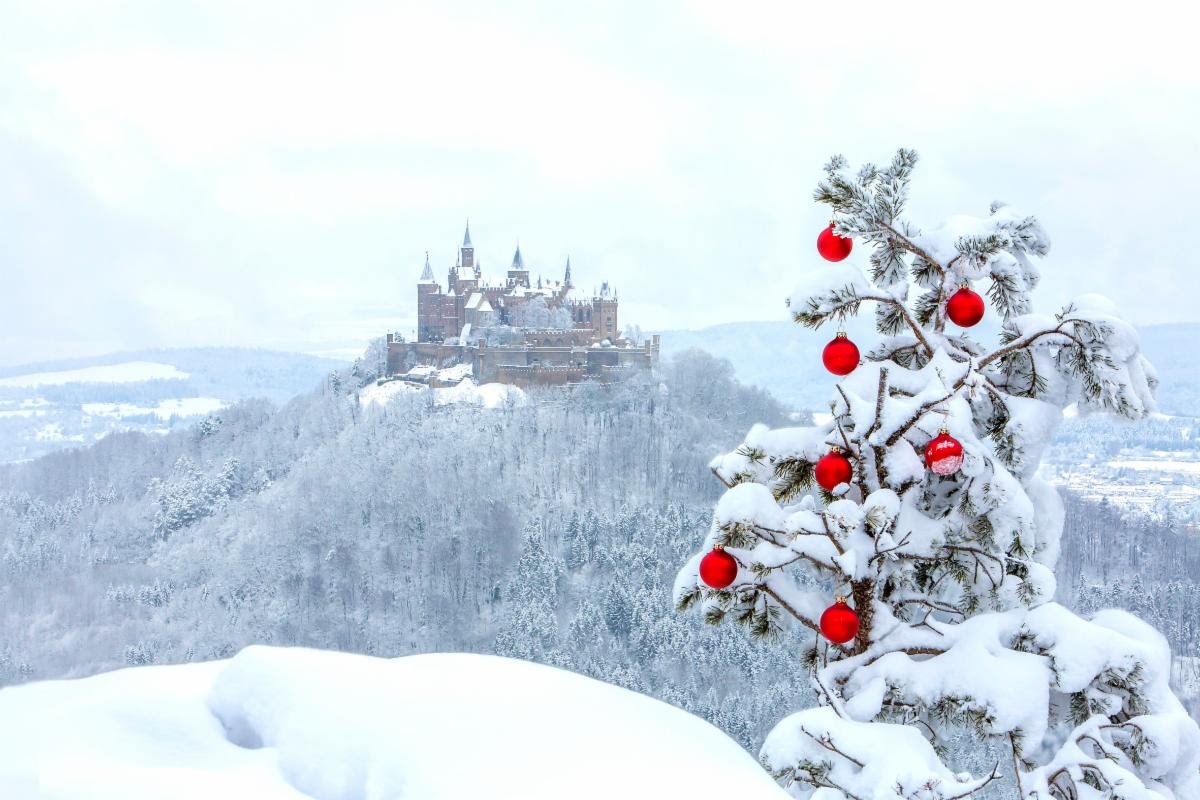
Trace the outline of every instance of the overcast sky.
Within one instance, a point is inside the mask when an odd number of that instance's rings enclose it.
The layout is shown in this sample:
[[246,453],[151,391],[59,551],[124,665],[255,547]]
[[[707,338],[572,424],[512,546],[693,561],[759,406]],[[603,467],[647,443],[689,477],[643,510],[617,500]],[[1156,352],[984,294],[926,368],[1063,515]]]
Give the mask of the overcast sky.
[[440,279],[453,259],[467,217],[485,273],[503,274],[517,240],[532,271],[558,278],[569,253],[576,282],[587,289],[607,278],[620,291],[623,321],[663,329],[786,316],[782,298],[799,273],[822,267],[812,242],[826,219],[810,197],[822,163],[835,151],[854,162],[888,159],[897,145],[920,150],[911,210],[919,226],[953,213],[984,213],[994,198],[1039,215],[1055,241],[1038,300],[1049,311],[1087,287],[1111,295],[1139,324],[1196,320],[1193,234],[1200,216],[1200,79],[1193,33],[1168,4],[1121,5],[1119,16],[1094,3],[1078,14],[1050,3],[857,3],[846,6],[754,2],[466,3],[137,2],[65,4],[6,0],[0,9],[0,364],[154,346],[249,345],[327,353],[351,352],[385,330],[413,327],[416,281],[427,249]]

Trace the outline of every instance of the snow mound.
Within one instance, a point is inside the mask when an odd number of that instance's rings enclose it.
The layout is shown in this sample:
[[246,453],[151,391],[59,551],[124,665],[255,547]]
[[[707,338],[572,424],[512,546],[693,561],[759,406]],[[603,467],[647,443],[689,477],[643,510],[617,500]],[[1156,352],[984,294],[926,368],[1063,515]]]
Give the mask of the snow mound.
[[490,408],[524,404],[527,399],[525,392],[518,387],[506,384],[495,383],[475,384],[471,379],[466,379],[452,387],[435,390],[435,403],[441,405],[460,403]]
[[61,385],[73,383],[135,383],[156,380],[181,380],[190,377],[188,373],[168,364],[145,361],[133,361],[122,363],[69,370],[26,374],[0,379],[0,387],[33,387],[49,385]]
[[364,408],[373,404],[382,406],[399,396],[416,394],[427,390],[423,385],[400,380],[393,380],[382,383],[374,384],[363,387],[359,394],[359,402]]
[[710,724],[651,698],[555,668],[491,656],[468,654],[430,654],[390,660],[306,649],[253,646],[227,661],[192,665],[132,668],[79,680],[36,683],[0,691],[0,795],[9,800],[254,797],[258,800],[309,798],[329,800],[512,798],[573,798],[727,796],[747,799],[787,797],[750,755]]

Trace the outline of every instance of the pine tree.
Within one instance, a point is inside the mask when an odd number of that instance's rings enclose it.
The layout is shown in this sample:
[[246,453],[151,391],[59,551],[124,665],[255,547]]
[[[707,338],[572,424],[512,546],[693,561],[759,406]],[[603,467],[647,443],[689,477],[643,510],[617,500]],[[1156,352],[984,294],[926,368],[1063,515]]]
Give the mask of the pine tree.
[[[1171,655],[1162,635],[1124,611],[1100,611],[1086,621],[1053,601],[1063,506],[1055,491],[1035,471],[1066,405],[1136,420],[1150,412],[1157,378],[1139,349],[1138,336],[1105,299],[1087,294],[1052,316],[1031,313],[1031,295],[1040,275],[1032,260],[1049,254],[1050,241],[1037,220],[996,202],[985,217],[954,216],[933,230],[922,230],[904,218],[916,153],[901,149],[889,165],[851,170],[840,155],[829,162],[814,198],[829,207],[835,232],[868,247],[869,276],[847,262],[816,267],[788,301],[794,321],[814,329],[873,307],[880,341],[834,391],[827,423],[772,430],[755,425],[739,448],[712,461],[713,472],[726,486],[704,547],[679,573],[674,597],[681,610],[696,605],[709,621],[737,620],[767,638],[791,623],[813,631],[813,647],[796,658],[808,668],[820,705],[782,719],[762,744],[761,761],[798,796],[837,800],[889,797],[937,800],[966,797],[1002,778],[1002,764],[975,776],[947,767],[948,741],[965,727],[1011,753],[1003,772],[1022,799],[1200,798],[1200,732],[1168,687]],[[990,348],[948,325],[946,301],[960,286],[985,281],[991,308],[1002,320],[998,344]],[[856,637],[840,646],[823,641],[818,620],[834,593],[848,596],[861,622]],[[921,454],[942,427],[963,445],[964,461],[955,473],[941,477],[927,470]],[[740,571],[731,586],[714,591],[699,579],[700,558],[718,544],[737,559]],[[811,492],[815,463],[836,445],[851,459],[853,478],[829,491]]]
[[506,613],[505,620],[496,640],[496,649],[499,654],[522,659],[555,662],[549,655],[559,650],[560,638],[556,614],[559,577],[565,572],[562,562],[547,549],[542,532],[535,523],[530,523],[523,531],[522,551],[515,575],[505,591]]

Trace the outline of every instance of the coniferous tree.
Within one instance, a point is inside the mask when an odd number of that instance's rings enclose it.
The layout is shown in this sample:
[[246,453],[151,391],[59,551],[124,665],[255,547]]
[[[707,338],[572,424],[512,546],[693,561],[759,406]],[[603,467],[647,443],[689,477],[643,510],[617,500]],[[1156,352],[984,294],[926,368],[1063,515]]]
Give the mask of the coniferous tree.
[[[986,217],[956,216],[926,231],[904,218],[916,153],[901,149],[890,164],[851,171],[842,157],[831,159],[814,198],[829,207],[835,233],[869,246],[869,275],[848,263],[818,266],[788,301],[794,320],[813,329],[858,313],[871,304],[881,340],[835,389],[829,422],[794,428],[753,427],[739,449],[712,461],[713,472],[726,486],[704,548],[681,570],[675,586],[678,607],[698,606],[708,621],[735,620],[768,637],[790,622],[812,632],[812,647],[796,658],[808,667],[820,705],[782,719],[761,747],[762,762],[799,796],[838,800],[890,797],[950,800],[971,795],[1001,777],[1000,764],[973,777],[944,764],[948,738],[964,727],[1002,744],[1012,757],[1006,771],[1020,797],[1036,800],[1167,799],[1200,796],[1200,732],[1168,688],[1170,654],[1162,635],[1125,611],[1100,611],[1086,621],[1053,601],[1064,507],[1054,490],[1035,471],[1066,405],[1136,420],[1152,410],[1155,374],[1140,352],[1137,334],[1105,299],[1086,294],[1053,316],[1032,313],[1031,293],[1040,277],[1032,258],[1047,256],[1050,242],[1038,221],[997,202]],[[949,324],[950,296],[971,282],[986,282],[991,308],[1003,318],[999,342],[990,348]],[[822,640],[820,620],[834,593],[848,596],[860,623],[855,636],[839,645]],[[921,454],[941,430],[962,444],[962,464],[944,475],[931,472]],[[715,546],[736,558],[738,573],[728,586],[710,589],[700,578],[700,560]],[[851,461],[850,479],[811,493],[816,464],[836,446]]]

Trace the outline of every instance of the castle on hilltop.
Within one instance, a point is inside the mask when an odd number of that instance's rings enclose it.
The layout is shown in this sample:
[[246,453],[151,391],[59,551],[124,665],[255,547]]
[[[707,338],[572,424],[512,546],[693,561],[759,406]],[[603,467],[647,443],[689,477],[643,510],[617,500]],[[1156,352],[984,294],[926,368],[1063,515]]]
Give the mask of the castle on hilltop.
[[468,223],[454,266],[448,269],[445,288],[437,282],[427,252],[424,267],[417,284],[416,342],[406,340],[397,334],[388,334],[387,376],[437,384],[439,373],[461,379],[466,364],[477,382],[499,382],[521,385],[574,383],[585,380],[615,380],[632,370],[648,368],[658,361],[659,336],[638,343],[622,335],[618,322],[618,295],[606,281],[589,298],[576,290],[568,257],[561,281],[532,280],[518,244],[504,281],[486,282],[473,247]]

